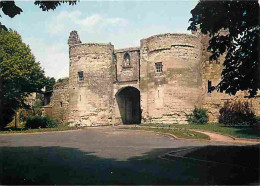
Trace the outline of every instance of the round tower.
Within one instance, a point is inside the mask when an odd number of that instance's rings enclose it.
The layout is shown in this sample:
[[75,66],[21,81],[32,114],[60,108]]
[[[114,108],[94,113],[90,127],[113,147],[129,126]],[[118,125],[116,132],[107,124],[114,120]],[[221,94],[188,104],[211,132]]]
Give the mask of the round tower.
[[200,40],[197,36],[188,34],[160,34],[141,40],[141,58],[140,71],[141,77],[140,81],[141,99],[143,122],[170,123],[187,123],[187,114],[191,113],[195,106],[200,106],[201,90],[201,72],[200,68],[201,50],[201,44]]
[[114,46],[110,44],[92,43],[81,43],[78,35],[76,31],[72,31],[69,38],[68,42],[69,46],[70,66],[69,75],[69,121],[76,125],[87,126],[103,124],[107,124],[111,123],[112,117],[112,103],[114,74],[113,69],[113,56]]

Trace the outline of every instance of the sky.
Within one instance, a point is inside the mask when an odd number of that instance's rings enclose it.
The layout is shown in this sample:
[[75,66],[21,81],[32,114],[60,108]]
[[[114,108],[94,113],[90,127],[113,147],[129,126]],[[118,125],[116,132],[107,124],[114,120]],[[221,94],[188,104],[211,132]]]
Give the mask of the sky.
[[189,25],[188,21],[191,17],[190,11],[196,6],[198,0],[146,1],[84,1],[82,0],[72,7],[67,4],[63,4],[53,11],[44,12],[32,2],[28,1],[16,1],[16,5],[23,9],[22,13],[13,18],[6,16],[1,12],[2,17],[0,21],[7,27],[17,31],[22,36],[23,42],[29,45],[38,62],[39,61],[47,76],[58,78],[68,77],[69,73],[69,55],[67,43],[70,31],[77,30],[82,43],[107,43],[111,42],[115,47],[115,49],[139,46],[141,38],[146,38],[156,34],[165,33],[191,33],[187,29]]

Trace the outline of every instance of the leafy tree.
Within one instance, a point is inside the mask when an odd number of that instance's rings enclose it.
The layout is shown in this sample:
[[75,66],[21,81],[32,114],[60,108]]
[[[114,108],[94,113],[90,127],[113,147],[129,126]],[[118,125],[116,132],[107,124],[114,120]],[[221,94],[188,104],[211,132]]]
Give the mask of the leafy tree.
[[62,82],[63,80],[64,79],[60,78],[56,81],[58,82]]
[[46,79],[44,75],[44,72],[40,66],[39,62],[35,62],[35,58],[31,52],[30,48],[26,44],[22,42],[22,38],[17,32],[10,29],[7,31],[3,29],[0,29],[0,50],[1,48],[0,57],[0,121],[0,126],[3,127],[11,118],[17,108],[22,107],[26,107],[25,100],[32,92],[38,92],[42,89],[46,82]]
[[[192,16],[188,29],[195,31],[199,28],[203,34],[209,34],[211,38],[209,42],[208,51],[213,52],[209,59],[217,59],[221,55],[225,53],[226,55],[224,63],[224,68],[222,72],[222,78],[220,82],[216,87],[219,91],[234,95],[237,91],[244,90],[248,90],[251,96],[255,96],[260,88],[260,67],[258,55],[259,47],[258,41],[259,39],[259,5],[257,0],[249,1],[234,1],[230,0],[220,1],[212,1],[200,0],[196,6],[191,12]],[[223,30],[223,29],[228,31],[227,35],[220,35],[219,31]]]
[[[7,15],[12,18],[19,14],[23,12],[23,10],[15,4],[15,1],[10,0],[8,1],[0,1],[0,8],[5,15]],[[35,1],[34,4],[40,7],[43,11],[54,10],[63,3],[69,3],[69,5],[74,5],[76,4],[76,0],[65,0],[61,1]],[[2,25],[0,21],[0,28],[7,30],[7,28],[3,25]],[[0,16],[1,18],[1,14]]]
[[56,81],[55,78],[51,77],[46,77],[45,83],[46,91],[54,90],[53,89],[53,87]]

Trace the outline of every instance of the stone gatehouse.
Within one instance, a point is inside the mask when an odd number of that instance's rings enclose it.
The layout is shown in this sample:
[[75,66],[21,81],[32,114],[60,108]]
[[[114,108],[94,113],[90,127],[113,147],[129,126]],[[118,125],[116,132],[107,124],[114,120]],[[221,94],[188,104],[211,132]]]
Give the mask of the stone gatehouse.
[[[209,61],[210,54],[207,51],[209,37],[198,33],[188,34],[175,34],[169,33],[156,35],[140,40],[140,47],[135,47],[120,49],[115,49],[111,43],[81,43],[80,39],[76,31],[72,31],[68,39],[70,63],[69,64],[69,77],[54,86],[52,101],[53,108],[53,116],[76,125],[87,126],[110,124],[122,124],[155,123],[176,123],[180,124],[187,123],[187,119],[186,115],[191,113],[195,106],[208,109],[209,117],[210,122],[216,122],[218,118],[220,108],[226,100],[237,99],[238,96],[231,96],[214,91],[212,92],[212,86],[217,85],[221,77],[222,66],[224,58],[222,55],[218,61]],[[257,115],[260,115],[259,97],[250,100],[254,108]]]

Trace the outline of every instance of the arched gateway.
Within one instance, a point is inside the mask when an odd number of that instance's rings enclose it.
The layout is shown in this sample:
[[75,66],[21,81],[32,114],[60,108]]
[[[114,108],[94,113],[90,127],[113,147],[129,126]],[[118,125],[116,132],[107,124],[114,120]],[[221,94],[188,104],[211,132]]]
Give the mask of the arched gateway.
[[[52,114],[54,118],[58,118],[64,122],[70,122],[70,125],[89,126],[103,125],[134,124],[140,123],[141,118],[143,123],[157,123],[168,124],[170,123],[187,124],[187,114],[191,113],[195,106],[200,107],[207,108],[210,122],[218,122],[219,109],[222,107],[223,100],[228,100],[232,101],[235,97],[220,93],[208,91],[213,84],[220,81],[223,62],[223,55],[219,62],[209,62],[207,50],[203,50],[208,46],[208,35],[204,35],[197,32],[193,34],[179,34],[169,33],[156,35],[140,40],[140,46],[127,48],[117,49],[110,43],[81,43],[78,35],[76,31],[72,31],[68,39],[70,64],[69,65],[69,78],[58,83],[54,86],[52,98]],[[257,115],[260,116],[260,108],[259,99],[252,99],[252,105]]]
[[119,90],[116,95],[116,99],[118,106],[120,114],[122,121],[123,124],[140,124],[141,122],[141,117],[140,98],[140,92],[137,88],[131,87],[126,87],[124,88]]

